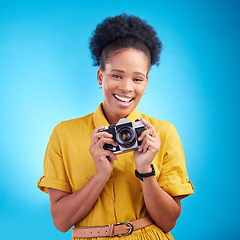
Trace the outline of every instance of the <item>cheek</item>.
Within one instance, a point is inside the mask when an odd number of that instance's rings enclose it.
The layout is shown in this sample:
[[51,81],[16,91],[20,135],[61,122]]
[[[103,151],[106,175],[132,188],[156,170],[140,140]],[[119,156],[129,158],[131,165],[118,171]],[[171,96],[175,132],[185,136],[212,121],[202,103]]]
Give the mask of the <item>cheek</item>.
[[144,93],[146,87],[145,86],[137,90],[138,96],[141,97],[142,97],[142,96]]
[[109,85],[105,84],[104,86],[104,90],[105,94],[110,94],[111,88]]
[[104,90],[108,92],[111,91],[116,88],[116,84],[114,84],[114,82],[110,80],[105,80],[107,81],[103,82],[103,86]]
[[111,85],[106,83],[105,83],[103,87],[103,95],[104,97],[108,97],[108,96],[112,95],[112,91],[113,89]]

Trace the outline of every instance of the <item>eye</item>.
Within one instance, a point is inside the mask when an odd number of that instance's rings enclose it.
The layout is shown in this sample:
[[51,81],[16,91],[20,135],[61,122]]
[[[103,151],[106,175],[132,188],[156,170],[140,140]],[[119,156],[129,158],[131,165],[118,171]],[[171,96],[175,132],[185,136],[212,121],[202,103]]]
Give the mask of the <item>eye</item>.
[[142,82],[144,80],[140,78],[136,78],[134,79],[133,80],[133,81],[138,82]]
[[122,79],[122,77],[118,75],[112,75],[113,78],[118,79]]

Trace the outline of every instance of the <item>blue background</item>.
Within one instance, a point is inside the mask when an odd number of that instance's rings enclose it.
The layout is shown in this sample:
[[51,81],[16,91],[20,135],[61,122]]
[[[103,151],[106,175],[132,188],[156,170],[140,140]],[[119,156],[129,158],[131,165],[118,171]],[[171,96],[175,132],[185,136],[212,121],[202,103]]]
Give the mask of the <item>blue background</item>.
[[108,16],[114,16],[123,12],[140,16],[153,26],[164,44],[160,66],[152,68],[146,95],[141,100],[139,110],[154,117],[172,122],[178,130],[185,151],[187,168],[196,193],[182,201],[182,213],[172,233],[176,239],[240,239],[239,202],[240,193],[239,180],[239,76],[240,32],[239,1],[155,1],[151,0],[145,1],[107,1],[1,1],[0,6],[0,160],[0,217],[1,239],[15,238],[20,239],[71,239],[71,232],[61,233],[55,229],[50,214],[48,196],[36,188],[37,179],[42,176],[43,158],[49,137],[54,126],[61,121],[82,116],[94,111],[102,100],[102,95],[97,86],[96,75],[97,68],[92,66],[88,45],[91,34],[98,23]]

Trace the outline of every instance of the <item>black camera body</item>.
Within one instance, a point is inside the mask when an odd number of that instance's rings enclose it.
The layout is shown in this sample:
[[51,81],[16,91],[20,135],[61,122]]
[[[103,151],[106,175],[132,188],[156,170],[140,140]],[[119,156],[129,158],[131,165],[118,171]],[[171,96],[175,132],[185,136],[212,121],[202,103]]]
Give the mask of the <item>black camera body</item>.
[[100,131],[105,131],[113,135],[113,140],[119,144],[118,146],[114,146],[110,144],[106,144],[102,147],[106,150],[111,150],[114,154],[118,154],[123,153],[129,151],[133,151],[139,148],[141,144],[141,141],[137,141],[143,131],[147,129],[146,127],[140,119],[135,120],[135,122],[131,122],[125,118],[121,118],[116,125],[113,125],[107,126],[103,129],[99,130]]

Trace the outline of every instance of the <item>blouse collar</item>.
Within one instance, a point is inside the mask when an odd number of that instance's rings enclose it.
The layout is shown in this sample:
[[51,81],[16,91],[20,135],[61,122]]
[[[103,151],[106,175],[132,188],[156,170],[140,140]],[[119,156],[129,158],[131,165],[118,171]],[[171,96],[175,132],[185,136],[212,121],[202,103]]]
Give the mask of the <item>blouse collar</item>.
[[[107,126],[110,125],[106,119],[103,112],[102,108],[102,104],[100,104],[97,109],[93,114],[93,119],[95,127],[103,126]],[[125,118],[132,122],[135,122],[136,119],[141,119],[142,117],[141,113],[139,112],[137,108],[136,108]]]

